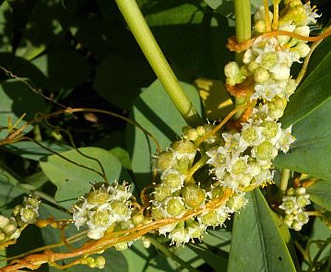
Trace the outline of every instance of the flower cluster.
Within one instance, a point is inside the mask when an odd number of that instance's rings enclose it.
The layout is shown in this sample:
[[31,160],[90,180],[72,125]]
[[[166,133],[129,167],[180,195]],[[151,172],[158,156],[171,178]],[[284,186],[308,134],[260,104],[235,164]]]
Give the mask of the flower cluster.
[[196,184],[193,174],[195,173],[196,168],[203,167],[208,159],[207,155],[203,154],[202,150],[209,150],[225,143],[219,133],[212,134],[210,133],[216,126],[207,123],[206,125],[194,128],[188,127],[183,128],[183,136],[181,140],[175,142],[165,151],[159,154],[156,158],[155,167],[160,173],[160,182],[156,187],[153,193],[153,200],[151,201],[152,217],[156,220],[167,218],[180,218],[190,211],[194,211],[198,209],[203,210],[200,214],[184,221],[176,222],[160,228],[159,233],[167,236],[175,244],[180,245],[195,239],[199,239],[203,236],[208,226],[216,227],[221,225],[229,218],[230,214],[240,209],[247,202],[242,193],[237,193],[226,203],[212,209],[206,209],[206,205],[212,201],[222,196],[224,192],[222,187],[217,184],[211,179],[205,183]]
[[113,231],[125,230],[132,227],[133,225],[131,218],[132,209],[131,204],[132,193],[129,191],[130,187],[124,183],[122,184],[114,183],[110,185],[106,183],[97,183],[92,187],[91,191],[79,199],[79,201],[72,210],[73,220],[78,229],[85,224],[89,228],[87,236],[92,239],[99,239],[103,237],[108,230]]
[[39,205],[40,201],[38,197],[31,195],[27,196],[29,197],[24,197],[23,203],[14,207],[11,217],[6,217],[0,214],[0,243],[2,244],[8,241],[17,239],[21,235],[21,231],[23,230],[26,225],[35,223],[39,215]]
[[[241,122],[238,128],[220,133],[210,133],[214,126],[209,124],[195,128],[184,128],[181,139],[174,142],[171,146],[156,157],[155,168],[160,173],[160,181],[155,188],[151,202],[152,218],[156,220],[167,218],[181,218],[199,209],[203,212],[186,220],[173,223],[159,229],[159,233],[166,235],[174,244],[183,244],[202,236],[208,226],[215,227],[222,225],[231,213],[238,211],[246,204],[245,192],[272,182],[273,178],[272,162],[281,150],[285,154],[295,139],[291,134],[291,127],[283,129],[278,121],[283,114],[288,100],[297,87],[295,81],[291,76],[290,69],[294,62],[298,62],[309,53],[310,49],[306,42],[290,36],[281,36],[269,37],[260,35],[272,29],[290,32],[304,36],[309,36],[309,24],[314,23],[318,15],[310,8],[309,4],[303,4],[297,0],[287,0],[283,11],[273,20],[273,14],[268,11],[267,16],[263,6],[254,15],[254,33],[258,35],[251,47],[243,53],[242,63],[231,62],[225,66],[226,86],[230,93],[234,95],[243,91],[254,106],[250,116]],[[232,190],[233,196],[223,204],[212,209],[206,209],[209,203],[223,195],[226,188]],[[291,226],[298,228],[296,217]],[[208,177],[203,176],[206,171]],[[299,217],[303,214],[298,213]]]
[[305,207],[311,203],[309,199],[309,194],[306,193],[306,189],[303,187],[299,187],[295,189],[293,188],[289,188],[284,196],[283,195],[282,204],[278,207],[284,211],[284,215],[282,220],[284,224],[285,224],[290,228],[292,228],[299,232],[304,224],[308,223],[309,217],[306,211],[305,212]]

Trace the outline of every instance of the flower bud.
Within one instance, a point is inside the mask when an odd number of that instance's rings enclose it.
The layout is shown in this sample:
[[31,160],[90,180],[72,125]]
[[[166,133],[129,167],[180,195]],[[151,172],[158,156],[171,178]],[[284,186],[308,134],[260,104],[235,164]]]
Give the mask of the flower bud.
[[180,189],[183,185],[184,180],[183,179],[180,175],[181,174],[175,173],[169,173],[162,180],[165,185],[170,188],[170,192],[172,188],[173,189],[177,189],[176,190]]
[[99,186],[101,187],[97,188],[94,187],[94,190],[93,190],[88,193],[87,192],[86,198],[87,202],[92,205],[101,205],[107,202],[109,198],[109,194],[105,186],[109,186],[107,185],[101,184],[103,185],[98,184],[94,186]]
[[171,146],[173,150],[181,154],[191,153],[195,153],[196,151],[196,149],[194,145],[191,141],[183,140],[179,140],[181,141],[177,141],[173,142],[172,146]]
[[307,44],[303,42],[299,42],[294,48],[291,49],[294,50],[299,53],[300,57],[300,58],[304,58],[305,57],[309,54],[310,50],[310,48]]
[[268,71],[267,70],[260,67],[260,68],[255,69],[254,72],[254,80],[259,83],[260,83],[264,82],[268,80],[270,76]]
[[264,161],[268,161],[274,159],[277,155],[277,149],[275,149],[272,143],[268,141],[264,141],[264,142],[257,146],[253,148],[252,152],[253,152],[254,157],[255,157],[259,160]]
[[268,114],[272,119],[277,120],[283,115],[285,108],[287,104],[287,100],[278,96],[275,96],[272,100],[267,102],[268,108]]
[[95,267],[99,269],[104,269],[106,262],[105,258],[102,256],[97,256],[95,259]]
[[235,62],[229,62],[229,63],[225,65],[224,71],[226,78],[226,83],[232,86],[236,84],[241,83],[245,80],[245,76],[242,74],[238,64]]
[[264,136],[268,139],[270,139],[274,138],[277,134],[279,130],[279,127],[277,122],[271,121],[265,121],[260,125],[263,127],[262,134]]
[[171,151],[162,151],[158,156],[156,163],[156,168],[161,171],[163,171],[170,167],[174,159],[173,156],[173,152]]
[[172,197],[167,200],[166,201],[166,210],[168,214],[172,217],[180,216],[184,214],[185,212],[185,207],[183,202],[180,197]]
[[0,228],[4,228],[7,224],[8,225],[10,220],[8,220],[10,219],[2,215],[0,215]]
[[38,214],[36,210],[32,208],[22,208],[20,212],[21,217],[20,219],[25,223],[31,224],[35,222],[36,222],[37,218],[38,218]]
[[115,250],[120,251],[126,250],[128,247],[128,246],[127,242],[121,242],[114,245]]
[[195,185],[189,185],[191,186],[186,186],[183,190],[183,198],[184,202],[188,207],[193,209],[196,208],[197,208],[204,204],[205,200],[205,191],[199,187]]
[[265,20],[259,19],[261,20],[256,20],[254,26],[254,30],[259,33],[265,33],[266,31],[266,25]]

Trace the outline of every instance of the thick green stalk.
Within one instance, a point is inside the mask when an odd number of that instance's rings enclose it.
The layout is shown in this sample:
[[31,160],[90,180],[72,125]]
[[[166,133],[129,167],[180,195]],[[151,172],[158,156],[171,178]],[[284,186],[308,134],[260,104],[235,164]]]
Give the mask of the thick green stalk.
[[202,123],[202,120],[194,108],[191,101],[184,92],[170,66],[157,43],[140,10],[135,0],[115,0],[132,33],[152,68],[167,92],[175,106],[189,125],[197,125]]
[[[241,43],[251,39],[251,5],[250,0],[234,0],[235,16],[235,23],[236,39],[238,43]],[[248,101],[249,97],[241,97],[235,99],[235,106],[238,107],[244,106]],[[241,53],[237,53],[239,54],[236,54],[236,62],[241,65],[243,56]],[[236,119],[240,117],[243,111],[240,111],[235,115]]]
[[251,37],[251,5],[250,0],[234,0],[235,16],[235,22],[236,38],[237,42],[241,43],[246,41],[250,39]]

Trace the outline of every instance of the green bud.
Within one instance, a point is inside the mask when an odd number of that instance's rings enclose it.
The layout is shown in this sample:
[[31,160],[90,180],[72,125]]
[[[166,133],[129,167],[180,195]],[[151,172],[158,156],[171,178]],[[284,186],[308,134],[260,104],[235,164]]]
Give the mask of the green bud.
[[263,127],[262,134],[264,136],[268,139],[270,139],[274,138],[277,134],[279,130],[279,127],[277,122],[271,121],[265,121],[260,125]]
[[162,151],[158,156],[156,163],[156,168],[160,170],[161,171],[163,171],[170,167],[173,161],[173,152],[171,151]]
[[155,200],[160,202],[164,200],[168,197],[172,195],[170,188],[166,185],[162,183],[163,184],[161,184],[155,188],[154,198]]
[[205,200],[205,191],[199,187],[195,185],[189,185],[191,186],[186,186],[183,190],[183,198],[184,202],[188,207],[193,209],[196,208],[197,208],[204,204]]
[[170,188],[178,188],[182,186],[183,185],[183,181],[179,174],[174,173],[170,173],[166,175],[163,180],[163,183]]
[[235,62],[229,62],[229,63],[225,65],[224,71],[226,78],[226,83],[232,86],[236,84],[241,83],[245,80],[245,77],[241,72],[239,65]]
[[127,242],[121,242],[114,245],[115,250],[120,251],[126,250],[128,247],[128,246]]
[[35,209],[31,208],[22,208],[21,211],[21,220],[25,223],[31,224],[35,222],[37,220],[38,216],[38,214]]
[[183,154],[188,153],[194,153],[196,152],[196,148],[192,142],[187,140],[179,140],[181,141],[177,141],[173,142],[172,146],[171,146],[173,150]]
[[235,175],[239,175],[244,174],[247,168],[247,164],[244,160],[240,159],[239,159],[232,165],[231,169],[231,173]]
[[183,201],[178,197],[171,197],[166,203],[166,210],[169,215],[174,217],[182,215],[185,211],[185,207]]
[[272,101],[268,101],[267,103],[268,107],[268,114],[272,119],[276,120],[280,118],[283,114],[286,106],[287,104],[287,100],[278,96],[275,96]]
[[0,243],[6,242],[5,241],[7,238],[6,234],[0,230]]
[[[95,186],[88,194],[87,192],[85,199],[86,197],[87,202],[92,205],[97,205],[97,206],[101,205],[105,203],[109,200],[109,194],[106,188],[107,185],[102,184],[98,189],[95,189]],[[99,184],[96,185],[99,186]]]
[[246,129],[242,131],[241,135],[244,140],[248,143],[252,143],[256,141],[258,137],[258,135],[256,129],[252,126],[251,126]]
[[278,62],[277,52],[266,52],[263,56],[261,62],[261,66],[266,69],[270,69],[275,66]]
[[6,234],[8,237],[9,237],[15,233],[17,229],[17,228],[16,224],[8,224],[3,230]]
[[99,227],[103,226],[107,226],[109,222],[109,215],[107,211],[104,211],[98,210],[94,212],[93,212],[91,216],[91,220],[95,226]]
[[264,141],[259,145],[255,147],[255,157],[260,160],[264,161],[268,161],[271,160],[275,158],[277,154],[277,149],[275,149],[272,143],[268,141]]
[[128,215],[130,211],[129,212],[129,207],[124,202],[120,201],[114,201],[111,203],[111,207],[115,213],[121,216],[126,216]]
[[95,264],[96,268],[100,269],[104,269],[106,262],[105,258],[102,256],[97,256],[95,259]]
[[10,219],[2,215],[0,215],[0,228],[4,228],[7,224],[8,225],[10,220],[8,220]]

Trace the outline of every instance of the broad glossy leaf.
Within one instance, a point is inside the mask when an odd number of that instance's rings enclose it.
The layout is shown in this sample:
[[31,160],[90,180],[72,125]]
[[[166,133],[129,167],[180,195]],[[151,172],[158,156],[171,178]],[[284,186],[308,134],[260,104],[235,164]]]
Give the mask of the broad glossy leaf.
[[[43,171],[46,175],[57,187],[57,191],[55,195],[55,199],[60,202],[64,207],[69,208],[76,201],[77,197],[83,195],[90,190],[91,184],[103,181],[103,178],[95,172],[69,162],[57,155],[51,155],[51,156],[41,159],[40,164]],[[75,150],[72,150],[60,153],[65,157],[75,162],[99,172],[101,172],[101,169],[99,165],[95,160],[97,159],[104,168],[108,181],[112,183],[120,178],[122,168],[121,164],[117,158],[109,152],[100,148],[90,147],[80,148],[79,151],[88,156],[95,159],[94,160],[83,156]]]
[[[14,126],[17,121],[26,114],[21,122],[18,123],[16,129],[17,129],[25,124],[25,121],[31,121],[33,118],[35,113],[39,111],[45,111],[46,105],[41,96],[35,93],[30,89],[23,83],[17,80],[7,80],[2,82],[0,86],[0,127],[7,127],[8,125],[9,118],[11,118],[11,125]],[[5,128],[3,131],[0,131],[1,138],[5,138],[8,132]],[[33,128],[30,124],[24,131],[27,132]]]
[[[330,88],[331,72],[331,37],[329,37],[316,49],[312,56],[308,69],[307,76],[305,79],[296,91],[294,95],[292,95],[283,116],[281,120],[282,124],[286,127],[293,125],[302,120],[308,118],[310,114],[329,100],[331,96]],[[326,122],[329,119],[325,119]]]
[[297,122],[293,127],[293,134],[296,138],[296,141],[292,145],[290,151],[286,154],[280,154],[274,162],[277,167],[288,168],[295,171],[309,174],[329,181],[331,177],[331,157],[327,154],[331,154],[331,124],[329,120],[331,113],[331,99],[321,105],[303,119]]
[[249,202],[245,208],[235,215],[233,229],[229,262],[228,272],[235,272],[239,271],[252,272],[295,272],[296,270],[285,242],[282,236],[279,228],[269,207],[262,194],[258,189],[253,192],[247,194]]
[[317,204],[322,207],[326,209],[331,211],[331,197],[330,199],[331,193],[331,181],[322,180],[318,180],[313,184],[311,186],[307,187],[307,191],[310,195],[310,199]]
[[[173,104],[159,81],[155,81],[151,86],[144,90],[137,100],[136,99],[132,113],[132,117],[146,130],[154,136],[162,148],[166,147],[182,133],[182,127],[186,125],[186,123]],[[132,169],[139,184],[140,189],[151,182],[151,167],[152,155],[156,153],[156,144],[152,141],[139,129],[130,125],[127,131],[127,141],[129,150],[131,153],[131,157]],[[201,113],[201,106],[198,92],[194,86],[182,83],[183,87],[196,109]]]
[[[23,158],[25,158],[38,161],[41,157],[43,157],[47,155],[51,155],[54,154],[50,151],[45,149],[31,141],[21,141],[16,143],[4,146],[5,149],[10,152]],[[54,151],[57,152],[63,152],[72,149],[68,146],[67,146],[55,143],[47,142],[41,142],[41,144],[49,149]]]

